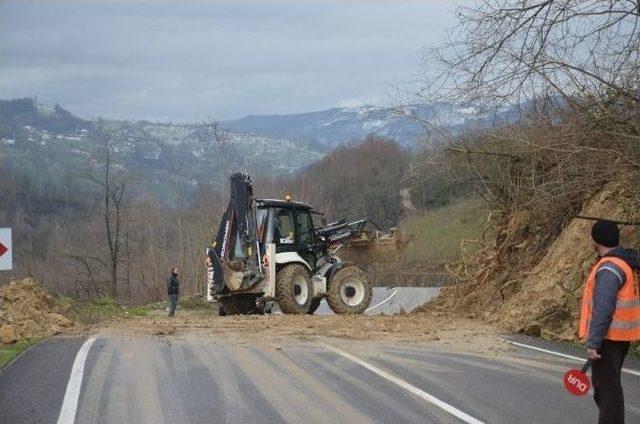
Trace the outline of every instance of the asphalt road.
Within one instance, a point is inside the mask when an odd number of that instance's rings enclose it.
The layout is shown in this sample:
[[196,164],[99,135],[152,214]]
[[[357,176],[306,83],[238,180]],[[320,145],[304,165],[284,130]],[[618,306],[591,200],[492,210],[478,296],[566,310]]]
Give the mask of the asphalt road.
[[[300,342],[282,347],[234,345],[203,337],[143,337],[101,336],[91,346],[86,361],[75,419],[75,423],[336,423],[458,423],[463,421],[435,404],[430,396],[477,420],[488,423],[595,423],[596,409],[590,396],[575,398],[564,391],[561,380],[563,373],[578,364],[574,361],[520,348],[495,357],[446,352],[421,345],[394,345],[358,342],[340,343]],[[56,423],[75,356],[84,340],[60,338],[46,341],[31,349],[0,373],[0,423]],[[627,403],[627,422],[640,422],[640,377],[626,374],[623,379]]]

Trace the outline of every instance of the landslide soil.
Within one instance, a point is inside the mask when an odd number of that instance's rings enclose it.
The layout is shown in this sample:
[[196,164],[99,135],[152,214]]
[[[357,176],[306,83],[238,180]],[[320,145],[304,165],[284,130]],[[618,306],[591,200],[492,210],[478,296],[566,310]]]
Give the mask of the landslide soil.
[[[532,268],[518,266],[518,264],[502,263],[497,256],[483,265],[485,271],[479,272],[475,279],[466,284],[443,289],[438,299],[426,308],[440,309],[470,317],[480,317],[510,333],[522,333],[554,339],[575,340],[583,284],[591,264],[597,259],[592,247],[590,232],[593,221],[573,218],[553,242],[547,251]],[[631,188],[626,180],[612,182],[585,203],[580,213],[584,216],[601,217],[625,221],[637,221],[640,217],[637,205],[637,191]],[[621,231],[622,245],[632,247],[636,241],[633,226],[622,226]],[[515,227],[533,226],[525,212],[514,216],[510,223]],[[526,258],[530,253],[525,242],[513,247],[514,257]],[[480,278],[481,274],[489,278]]]
[[110,334],[128,336],[145,336],[176,337],[197,335],[208,336],[231,344],[264,345],[279,346],[287,343],[309,341],[332,341],[338,345],[356,341],[379,341],[389,343],[425,343],[445,349],[470,351],[491,354],[508,348],[493,326],[466,318],[454,317],[436,312],[426,312],[417,314],[386,316],[345,316],[294,315],[236,316],[218,317],[211,311],[179,311],[175,317],[169,318],[161,311],[155,311],[148,316],[123,319],[86,327],[79,327],[75,330],[87,334]]
[[66,328],[70,327],[74,322],[62,315],[53,297],[46,293],[37,282],[30,278],[15,280],[0,288],[0,343],[12,343],[24,340],[41,338],[59,334]]

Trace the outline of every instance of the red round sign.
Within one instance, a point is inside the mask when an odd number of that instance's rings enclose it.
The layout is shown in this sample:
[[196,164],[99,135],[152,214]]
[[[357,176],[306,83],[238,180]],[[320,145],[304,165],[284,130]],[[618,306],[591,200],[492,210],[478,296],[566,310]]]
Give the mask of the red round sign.
[[582,396],[588,393],[590,386],[590,381],[587,375],[583,372],[579,370],[575,369],[571,369],[565,373],[564,378],[564,384],[566,389],[571,393],[578,396]]

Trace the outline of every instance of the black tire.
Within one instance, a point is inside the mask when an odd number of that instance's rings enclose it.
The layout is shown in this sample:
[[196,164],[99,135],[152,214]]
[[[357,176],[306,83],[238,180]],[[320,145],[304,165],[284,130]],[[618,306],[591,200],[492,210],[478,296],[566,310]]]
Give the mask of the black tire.
[[347,266],[337,271],[329,283],[326,298],[331,310],[337,314],[362,314],[369,307],[372,297],[373,292],[370,284],[362,270],[355,266]]
[[263,310],[256,305],[256,300],[259,296],[255,294],[239,294],[221,298],[218,300],[219,304],[219,316],[234,315],[239,315],[262,314]]
[[276,298],[282,312],[286,314],[306,314],[309,310],[313,293],[309,274],[306,268],[298,264],[289,264],[276,273]]
[[314,314],[320,305],[322,298],[313,298],[310,304],[309,311],[308,309],[307,314]]

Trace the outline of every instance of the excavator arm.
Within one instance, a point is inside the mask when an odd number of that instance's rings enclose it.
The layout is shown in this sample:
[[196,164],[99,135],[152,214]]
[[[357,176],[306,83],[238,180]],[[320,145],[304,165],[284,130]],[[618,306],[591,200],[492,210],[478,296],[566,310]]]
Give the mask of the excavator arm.
[[260,245],[257,239],[256,208],[251,180],[247,174],[237,173],[231,176],[230,199],[226,210],[222,218],[214,244],[206,249],[208,285],[207,299],[212,299],[214,295],[222,293],[227,289],[237,290],[254,281],[256,277],[262,274],[262,266],[260,260]]

